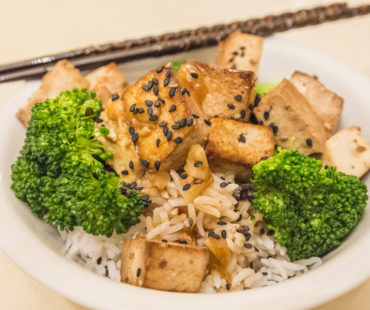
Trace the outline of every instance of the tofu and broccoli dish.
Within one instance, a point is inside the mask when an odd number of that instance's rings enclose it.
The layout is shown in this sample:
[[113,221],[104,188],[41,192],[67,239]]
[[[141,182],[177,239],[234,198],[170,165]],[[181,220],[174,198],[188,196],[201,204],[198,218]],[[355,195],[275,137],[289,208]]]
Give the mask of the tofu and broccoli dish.
[[64,243],[64,255],[98,274],[127,284],[160,290],[193,293],[211,293],[241,290],[276,284],[320,266],[325,255],[340,246],[362,218],[368,201],[367,187],[360,179],[370,169],[370,145],[357,126],[337,131],[344,100],[323,84],[316,76],[297,71],[277,83],[258,83],[257,78],[264,38],[236,32],[220,43],[214,63],[201,63],[193,60],[161,63],[130,85],[114,62],[85,75],[66,60],[59,61],[43,78],[41,85],[17,115],[26,129],[26,137],[19,156],[11,167],[12,189],[17,197],[25,203],[36,216],[55,227]]

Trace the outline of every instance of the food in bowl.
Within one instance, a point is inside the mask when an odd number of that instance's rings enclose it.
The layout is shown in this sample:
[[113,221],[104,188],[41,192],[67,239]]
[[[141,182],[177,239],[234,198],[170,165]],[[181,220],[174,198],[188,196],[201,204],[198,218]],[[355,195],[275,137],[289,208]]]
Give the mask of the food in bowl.
[[[247,71],[252,58],[243,63],[243,59],[248,52],[238,40],[237,47],[231,46],[231,57],[239,57],[237,64],[230,62],[234,69],[220,68],[229,64],[210,65],[191,61],[182,64],[175,73],[170,64],[160,64],[132,85],[127,87],[124,77],[113,64],[96,70],[85,78],[65,61],[60,62],[43,80],[28,126],[25,144],[12,172],[13,186],[17,197],[25,201],[38,216],[58,227],[65,242],[66,255],[101,275],[132,284],[152,288],[185,292],[208,292],[231,291],[274,284],[300,274],[321,264],[321,257],[340,244],[362,217],[367,201],[367,188],[358,178],[369,168],[369,145],[356,127],[332,134],[339,118],[343,100],[327,89],[314,77],[296,72],[305,90],[295,86],[294,77],[282,81],[264,94],[255,94],[255,73]],[[74,87],[75,80],[97,93],[82,90],[64,91]],[[312,98],[321,98],[327,110],[318,110]],[[325,154],[322,158],[326,163],[348,173],[344,174],[314,158],[318,153]],[[234,34],[241,40],[250,40],[249,36]],[[58,78],[57,70],[61,70],[67,79]],[[63,91],[56,99],[45,99],[58,95],[51,93]]]

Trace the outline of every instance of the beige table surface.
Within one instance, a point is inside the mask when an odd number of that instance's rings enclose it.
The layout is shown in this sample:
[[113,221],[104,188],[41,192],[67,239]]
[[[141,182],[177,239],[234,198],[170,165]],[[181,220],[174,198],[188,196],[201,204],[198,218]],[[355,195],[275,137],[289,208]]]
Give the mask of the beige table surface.
[[[103,1],[71,0],[60,1],[40,0],[2,0],[0,14],[0,63],[4,63],[83,46],[138,36],[147,33],[156,33],[240,19],[257,16],[321,4],[330,3],[334,1],[277,0],[236,1],[232,0],[225,1],[199,0],[173,1],[169,0],[145,1],[107,0]],[[328,54],[350,65],[370,77],[370,15],[368,16],[287,32],[278,36],[299,42]],[[84,309],[46,287],[25,273],[0,251],[0,309],[68,309],[73,310]],[[314,310],[339,310],[352,309],[361,310],[370,309],[370,279],[361,285],[336,299],[318,307]],[[18,87],[22,82],[0,84],[0,103]],[[348,1],[350,5],[356,5],[367,1]]]

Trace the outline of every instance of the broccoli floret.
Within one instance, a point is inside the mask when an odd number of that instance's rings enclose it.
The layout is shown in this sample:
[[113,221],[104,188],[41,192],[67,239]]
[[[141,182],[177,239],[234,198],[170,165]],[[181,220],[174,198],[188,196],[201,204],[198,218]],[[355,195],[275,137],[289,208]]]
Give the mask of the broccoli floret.
[[263,214],[268,228],[273,229],[275,233],[274,238],[282,245],[287,247],[288,254],[292,261],[313,256],[322,256],[341,244],[343,240],[359,222],[364,212],[368,199],[366,186],[357,177],[340,172],[336,172],[336,168],[332,167],[323,168],[321,161],[301,154],[296,150],[289,151],[278,148],[274,156],[257,164],[253,167],[255,191],[252,206]]
[[100,100],[95,98],[95,93],[76,89],[62,93],[55,99],[48,99],[35,105],[32,110],[32,116],[27,129],[25,143],[16,162],[12,166],[12,188],[18,198],[26,202],[34,213],[47,222],[61,229],[67,228],[71,230],[76,226],[80,226],[89,234],[111,236],[114,230],[118,233],[125,233],[131,225],[138,223],[141,211],[148,203],[146,196],[140,196],[134,191],[121,193],[120,186],[124,185],[115,173],[106,171],[105,161],[113,155],[104,149],[98,138],[108,134],[109,130],[105,127],[95,128],[94,121],[99,115],[102,110]]
[[177,72],[184,63],[186,63],[186,60],[176,60],[178,61],[174,61],[171,63],[171,67],[175,73],[176,72]]

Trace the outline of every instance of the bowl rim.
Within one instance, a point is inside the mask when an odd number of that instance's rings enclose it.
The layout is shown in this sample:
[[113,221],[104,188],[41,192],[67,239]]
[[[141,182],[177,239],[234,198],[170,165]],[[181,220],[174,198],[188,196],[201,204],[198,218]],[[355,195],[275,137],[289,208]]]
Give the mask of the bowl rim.
[[[277,285],[235,292],[213,294],[211,299],[209,294],[187,294],[152,290],[115,282],[97,275],[73,262],[69,261],[47,246],[35,236],[30,235],[28,240],[23,239],[28,233],[25,227],[17,226],[15,234],[11,239],[7,237],[10,231],[15,229],[11,227],[16,217],[16,213],[8,212],[0,220],[0,248],[21,268],[45,285],[79,304],[96,309],[121,309],[123,305],[128,309],[139,309],[149,305],[165,310],[175,306],[179,309],[189,309],[189,307],[211,307],[215,309],[223,309],[227,306],[237,309],[244,309],[249,305],[257,309],[264,309],[270,305],[277,309],[296,309],[298,304],[300,309],[313,307],[338,296],[364,281],[370,274],[370,220],[369,216],[363,218],[368,229],[337,256],[332,256],[325,266],[284,282]],[[291,53],[295,51],[303,58],[313,58],[329,67],[334,67],[344,75],[351,78],[351,84],[362,90],[368,90],[370,86],[370,81],[368,77],[331,57],[299,44],[280,38],[273,37],[267,39],[269,44],[283,52]],[[8,107],[7,102],[13,101],[20,92],[33,90],[40,81],[30,81],[22,85],[0,105],[0,115],[4,115]],[[25,258],[25,251],[32,253],[32,259]],[[5,196],[4,188],[0,186],[0,198]],[[352,261],[356,261],[356,268],[347,264]],[[5,174],[0,173],[0,185]],[[5,135],[0,133],[0,143]],[[32,251],[35,247],[43,251]]]

